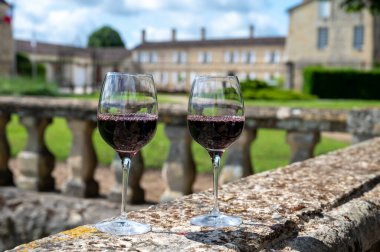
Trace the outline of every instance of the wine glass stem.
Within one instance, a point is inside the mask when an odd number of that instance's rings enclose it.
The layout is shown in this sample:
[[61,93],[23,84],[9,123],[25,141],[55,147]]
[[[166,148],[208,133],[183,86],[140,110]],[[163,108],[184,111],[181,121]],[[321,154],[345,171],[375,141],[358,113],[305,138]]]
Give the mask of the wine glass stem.
[[213,184],[214,202],[214,206],[211,212],[212,215],[217,215],[219,214],[218,199],[218,182],[219,178],[220,162],[221,159],[220,154],[216,153],[215,153],[212,158],[213,172]]
[[126,157],[122,158],[122,198],[121,215],[122,217],[127,218],[127,193],[128,185],[129,173],[131,165],[131,159],[127,157]]

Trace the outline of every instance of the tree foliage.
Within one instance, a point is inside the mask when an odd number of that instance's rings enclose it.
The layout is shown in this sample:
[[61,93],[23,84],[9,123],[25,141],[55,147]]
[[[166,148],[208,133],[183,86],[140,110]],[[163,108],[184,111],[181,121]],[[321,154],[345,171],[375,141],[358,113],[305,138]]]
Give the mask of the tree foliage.
[[380,1],[378,0],[344,0],[341,5],[346,11],[351,12],[356,12],[360,11],[364,9],[367,9],[374,14],[380,15]]
[[125,45],[118,32],[112,28],[108,26],[104,26],[94,31],[90,36],[88,40],[88,47],[125,47]]

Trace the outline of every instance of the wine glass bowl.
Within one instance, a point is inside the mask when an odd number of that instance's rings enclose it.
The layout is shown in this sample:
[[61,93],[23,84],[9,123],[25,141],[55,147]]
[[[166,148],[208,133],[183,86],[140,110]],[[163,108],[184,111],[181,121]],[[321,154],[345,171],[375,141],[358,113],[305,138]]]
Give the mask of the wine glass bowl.
[[188,105],[188,116],[187,116],[189,131],[194,140],[207,150],[212,160],[214,181],[213,180],[214,194],[214,206],[210,213],[192,218],[190,223],[197,226],[214,227],[219,227],[238,226],[242,222],[240,218],[226,215],[219,212],[218,201],[218,180],[220,169],[220,161],[223,153],[232,143],[238,139],[244,127],[245,118],[244,115],[244,104],[240,88],[239,82],[236,76],[219,77],[209,76],[197,76],[193,82]]
[[152,75],[141,74],[131,75],[133,74],[111,72],[106,74],[100,95],[97,115],[98,127],[100,134],[107,144],[111,146],[118,154],[122,161],[123,177],[122,188],[123,186],[121,215],[113,219],[104,221],[96,224],[95,227],[100,231],[118,235],[129,235],[146,233],[151,230],[149,225],[132,221],[127,219],[127,190],[129,173],[131,166],[131,160],[143,146],[145,146],[153,137],[155,133],[157,125],[157,112],[158,114],[156,91]]

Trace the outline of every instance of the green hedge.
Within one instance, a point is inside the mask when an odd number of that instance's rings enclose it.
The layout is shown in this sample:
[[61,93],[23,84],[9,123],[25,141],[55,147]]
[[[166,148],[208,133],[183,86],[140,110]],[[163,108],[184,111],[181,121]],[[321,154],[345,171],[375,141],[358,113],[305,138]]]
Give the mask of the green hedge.
[[271,86],[265,82],[260,80],[247,80],[240,83],[244,99],[249,100],[255,99],[260,100],[306,100],[315,99],[318,97],[308,94],[304,94],[290,90],[284,90],[280,88]]
[[362,71],[350,69],[331,69],[319,67],[308,67],[304,69],[304,78],[303,93],[316,95],[320,98],[339,99],[369,99],[373,100],[380,99],[380,70],[366,71]]
[[29,77],[14,77],[16,78],[2,77],[0,75],[0,95],[22,95],[45,96],[58,96],[58,89],[56,84],[52,83],[46,83],[43,79],[37,78],[38,79],[33,79]]
[[[16,58],[17,56],[17,71],[18,75],[29,77],[32,77],[32,64],[30,60],[26,54],[21,53],[17,53]],[[46,70],[44,65],[42,64],[37,64],[36,67],[36,73],[38,78],[40,78],[44,79],[45,77]]]

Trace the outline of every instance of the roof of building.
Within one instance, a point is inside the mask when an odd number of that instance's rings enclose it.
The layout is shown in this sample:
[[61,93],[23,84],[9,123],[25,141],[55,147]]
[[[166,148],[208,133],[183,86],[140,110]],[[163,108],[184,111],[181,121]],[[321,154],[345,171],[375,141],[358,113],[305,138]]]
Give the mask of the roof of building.
[[315,0],[305,0],[299,4],[292,7],[287,10],[289,12],[291,12],[296,9],[303,6],[308,4],[314,1]]
[[237,46],[273,46],[271,45],[280,46],[284,46],[286,38],[284,37],[262,37],[260,38],[248,38],[226,39],[217,39],[195,40],[173,41],[151,42],[145,42],[135,47],[134,49],[142,50],[151,49],[160,49],[181,48],[204,47],[214,47]]
[[22,52],[34,54],[56,55],[69,56],[94,57],[96,53],[96,59],[109,62],[119,61],[130,55],[130,51],[124,47],[104,48],[84,48],[71,46],[61,45],[39,42],[36,43],[35,47],[33,47],[31,41],[16,40],[16,48],[17,52]]

